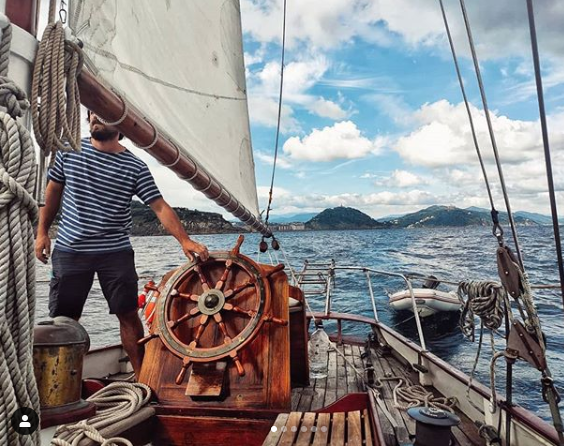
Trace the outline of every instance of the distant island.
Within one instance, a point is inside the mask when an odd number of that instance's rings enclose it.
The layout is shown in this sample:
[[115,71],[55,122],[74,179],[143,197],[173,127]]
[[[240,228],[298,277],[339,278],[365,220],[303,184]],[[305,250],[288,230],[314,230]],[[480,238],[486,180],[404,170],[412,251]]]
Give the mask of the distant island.
[[305,223],[305,229],[312,230],[328,230],[351,229],[377,229],[389,227],[389,224],[376,221],[371,217],[356,209],[347,207],[336,207],[338,208],[326,209]]
[[[284,224],[270,225],[274,231],[307,230],[332,230],[357,229],[416,228],[443,227],[488,226],[492,224],[490,210],[474,207],[463,209],[452,206],[446,206],[434,205],[416,212],[403,215],[396,215],[385,218],[374,219],[366,214],[356,209],[342,206],[325,210],[315,216],[304,223],[297,221],[292,222],[291,217],[286,219]],[[550,217],[540,214],[525,212],[515,212],[514,219],[518,226],[537,226],[550,224]],[[504,225],[508,224],[508,218],[506,213],[500,212],[499,216],[500,222]],[[305,214],[296,214],[300,216]]]
[[[273,232],[327,230],[416,228],[482,226],[492,226],[490,210],[474,207],[463,209],[452,206],[441,206],[435,205],[410,214],[390,216],[386,218],[375,219],[357,209],[342,206],[326,209],[317,214],[297,214],[285,218],[273,217],[270,227]],[[179,207],[174,208],[188,234],[216,234],[249,232],[250,228],[240,222],[229,222],[219,213],[206,212]],[[134,200],[131,205],[132,213],[132,236],[152,236],[167,235],[167,233],[150,207]],[[524,212],[515,212],[514,219],[518,226],[538,226],[550,224],[550,217],[539,214]],[[58,222],[57,217],[50,231],[50,236],[55,239]],[[507,213],[500,213],[500,222],[506,226],[508,222]]]
[[[234,226],[233,224],[225,220],[222,215],[218,213],[206,212],[178,207],[174,208],[188,234],[210,234],[247,232],[243,228]],[[133,226],[132,225],[131,236],[146,236],[169,235],[160,223],[153,211],[147,206],[137,201],[133,201],[131,206]]]

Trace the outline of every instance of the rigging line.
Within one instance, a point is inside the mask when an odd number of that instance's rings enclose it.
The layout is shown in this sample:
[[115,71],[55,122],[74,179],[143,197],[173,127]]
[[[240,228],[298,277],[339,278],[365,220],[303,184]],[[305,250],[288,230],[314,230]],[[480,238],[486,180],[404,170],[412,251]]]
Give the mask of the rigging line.
[[281,66],[279,98],[278,108],[277,125],[275,143],[275,148],[271,183],[269,193],[269,199],[266,213],[265,224],[268,224],[269,219],[269,215],[271,208],[273,191],[276,168],[279,144],[279,140],[281,120],[283,93],[284,66],[285,56],[286,26],[286,0],[283,1],[283,22],[282,43]]
[[540,119],[541,124],[548,185],[553,225],[553,229],[557,255],[560,280],[560,286],[563,302],[564,304],[564,262],[562,254],[562,249],[554,184],[552,166],[544,101],[543,89],[537,40],[533,6],[532,0],[527,0],[527,4],[531,42],[539,107]]
[[460,4],[464,20],[477,79],[479,85],[480,93],[491,141],[501,186],[510,224],[517,255],[520,267],[524,270],[524,265],[515,223],[510,204],[500,159],[488,106],[484,87],[475,48],[468,16],[466,9],[464,0],[460,0]]
[[495,207],[488,177],[477,138],[473,119],[470,107],[459,66],[457,57],[454,45],[444,7],[443,0],[439,0],[444,23],[449,42],[457,75],[469,120],[473,140],[485,182],[492,210],[495,210]]

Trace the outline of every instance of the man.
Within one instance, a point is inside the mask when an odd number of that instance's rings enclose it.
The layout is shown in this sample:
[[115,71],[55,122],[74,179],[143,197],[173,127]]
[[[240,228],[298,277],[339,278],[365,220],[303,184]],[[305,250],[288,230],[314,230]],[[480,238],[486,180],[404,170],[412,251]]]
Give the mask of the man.
[[137,276],[134,263],[134,254],[129,239],[129,234],[132,223],[130,204],[134,194],[150,206],[166,230],[178,240],[186,256],[192,260],[195,253],[204,261],[209,257],[207,247],[190,239],[175,212],[163,199],[146,164],[119,143],[121,135],[115,127],[103,124],[94,113],[88,113],[91,138],[82,139],[82,153],[58,152],[55,162],[48,175],[49,180],[45,194],[45,206],[41,208],[36,243],[36,257],[46,264],[50,254],[50,242],[48,231],[59,209],[62,199],[62,214],[56,243],[52,258],[53,276],[50,286],[49,307],[51,317],[64,316],[79,320],[96,272],[111,314],[116,314],[120,323],[120,333],[122,342],[138,377],[145,349],[136,343],[143,335],[143,327],[137,313]]

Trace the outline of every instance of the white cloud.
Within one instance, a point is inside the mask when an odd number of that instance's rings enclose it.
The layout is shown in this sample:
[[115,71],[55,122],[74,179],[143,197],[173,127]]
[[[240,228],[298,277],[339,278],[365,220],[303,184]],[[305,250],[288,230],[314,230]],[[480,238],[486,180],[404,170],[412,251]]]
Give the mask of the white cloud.
[[[254,154],[257,159],[270,166],[272,166],[274,162],[274,156],[261,151],[256,151],[255,149]],[[293,167],[292,163],[288,159],[284,157],[279,154],[277,158],[277,167],[284,169],[289,169]]]
[[417,175],[411,172],[403,170],[394,170],[389,177],[373,182],[377,186],[381,186],[403,188],[412,187],[418,185],[428,184],[428,181]]
[[335,120],[340,120],[348,117],[349,113],[341,108],[341,106],[331,101],[321,98],[318,99],[307,108],[314,113],[321,117],[326,117]]
[[[477,159],[466,111],[463,103],[453,105],[444,100],[430,104],[425,104],[412,116],[420,126],[408,135],[399,138],[393,147],[405,161],[413,164],[430,167],[453,166],[475,163]],[[539,158],[542,143],[539,122],[512,120],[504,116],[499,116],[491,112],[491,117],[500,157],[503,163],[515,164]],[[483,111],[471,106],[479,144],[483,156],[486,161],[492,161],[493,153]],[[564,131],[562,127],[564,115],[552,119],[555,125],[551,125],[552,132],[551,137],[553,146],[564,144]]]
[[[278,112],[279,104],[277,99],[267,97],[258,95],[249,95],[248,101],[249,107],[249,113],[251,122],[268,127],[276,127],[278,118]],[[301,132],[301,127],[298,121],[294,116],[294,112],[293,108],[287,105],[283,104],[282,108],[281,123],[281,133],[297,132]]]
[[[294,46],[301,42],[316,48],[332,48],[351,43],[356,37],[388,47],[398,36],[409,46],[431,46],[440,48],[445,53],[449,51],[440,10],[436,1],[423,0],[326,0],[322,2],[315,0],[302,0],[289,6],[287,12],[287,37],[289,47]],[[468,5],[468,12],[479,57],[483,59],[516,56],[530,57],[530,40],[525,3],[516,5],[514,0],[476,0]],[[260,42],[280,42],[282,31],[282,3],[277,0],[242,0],[241,5],[244,31]],[[534,10],[539,38],[545,54],[552,58],[562,59],[564,54],[564,41],[561,37],[562,24],[564,20],[564,4],[557,0],[545,0]],[[457,2],[445,2],[450,27],[459,54],[467,54],[467,39],[461,13]]]
[[[339,103],[312,94],[308,91],[321,80],[329,67],[329,63],[325,57],[319,55],[302,60],[293,61],[285,67],[284,76],[283,105],[283,124],[280,129],[285,133],[301,130],[299,124],[292,116],[295,108],[303,108],[321,117],[337,120],[346,118],[351,112],[342,108],[343,99],[339,97]],[[249,108],[252,122],[271,127],[276,126],[280,88],[280,66],[278,62],[271,61],[267,63],[259,70],[249,73],[248,79],[249,99]]]
[[283,146],[284,153],[292,158],[297,159],[313,161],[330,161],[338,159],[350,159],[361,158],[371,153],[377,154],[382,150],[381,140],[371,140],[363,136],[360,131],[352,121],[343,121],[336,123],[330,127],[325,127],[321,130],[317,129],[313,129],[311,133],[303,138],[295,137],[289,138]]
[[[357,208],[372,215],[389,213],[391,209],[398,207],[404,210],[407,206],[412,210],[414,206],[418,208],[442,202],[448,203],[448,198],[440,197],[426,191],[416,190],[405,192],[394,192],[386,191],[368,194],[354,194],[348,193],[329,195],[331,194],[310,194],[302,195],[292,193],[285,189],[275,189],[273,194],[275,197],[274,202],[278,212],[301,211],[320,211],[326,208],[340,206],[345,206]],[[259,199],[265,203],[268,198],[268,187],[259,187]]]

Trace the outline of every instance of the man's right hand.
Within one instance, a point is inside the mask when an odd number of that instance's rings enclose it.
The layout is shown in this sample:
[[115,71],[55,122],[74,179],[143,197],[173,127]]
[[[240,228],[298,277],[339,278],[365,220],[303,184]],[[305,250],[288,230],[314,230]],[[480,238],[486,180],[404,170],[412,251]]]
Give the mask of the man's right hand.
[[37,259],[46,264],[50,256],[51,244],[50,238],[46,235],[38,235],[35,244],[35,252]]

